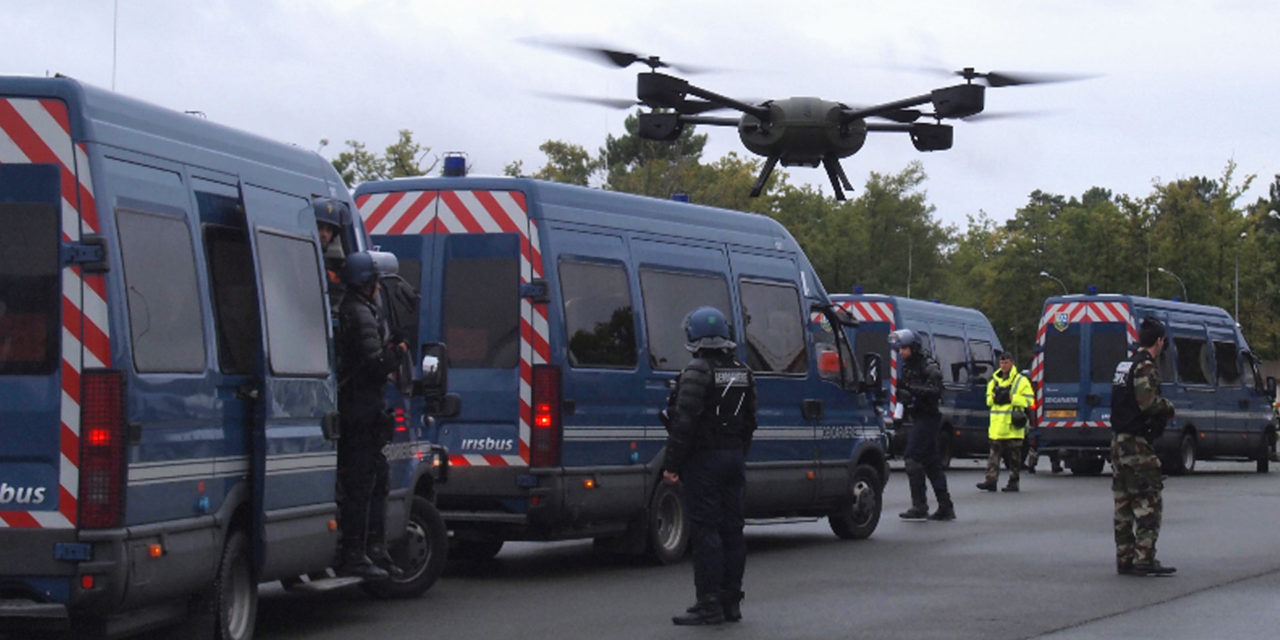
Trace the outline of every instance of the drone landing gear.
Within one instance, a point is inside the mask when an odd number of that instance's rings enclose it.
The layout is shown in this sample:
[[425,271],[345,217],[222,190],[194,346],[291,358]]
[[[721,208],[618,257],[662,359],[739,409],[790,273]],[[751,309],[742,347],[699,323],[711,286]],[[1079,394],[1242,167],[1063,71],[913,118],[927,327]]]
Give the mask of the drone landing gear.
[[823,158],[822,163],[832,184],[834,196],[837,201],[842,201],[846,200],[844,192],[841,187],[843,184],[843,189],[852,191],[853,187],[838,160],[829,155]]
[[779,155],[769,155],[766,160],[763,169],[755,182],[749,195],[751,197],[758,197],[761,193],[769,176],[779,160]]

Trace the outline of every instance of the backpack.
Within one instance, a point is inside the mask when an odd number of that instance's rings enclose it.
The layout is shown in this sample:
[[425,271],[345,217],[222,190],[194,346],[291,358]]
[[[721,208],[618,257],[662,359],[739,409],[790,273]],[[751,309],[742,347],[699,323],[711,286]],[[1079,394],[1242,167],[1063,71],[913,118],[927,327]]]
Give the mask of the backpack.
[[[390,333],[390,337],[393,342],[408,342],[417,337],[419,305],[421,297],[411,284],[396,273],[380,277],[382,287],[383,305]],[[410,344],[411,349],[416,349],[416,345]]]

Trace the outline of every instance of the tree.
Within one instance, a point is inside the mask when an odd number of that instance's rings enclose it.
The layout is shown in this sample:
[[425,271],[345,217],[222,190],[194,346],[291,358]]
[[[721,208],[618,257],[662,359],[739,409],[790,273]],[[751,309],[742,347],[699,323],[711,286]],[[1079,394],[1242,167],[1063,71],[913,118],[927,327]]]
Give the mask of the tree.
[[[341,152],[331,162],[349,188],[366,181],[426,175],[432,171],[439,162],[438,157],[425,167],[421,164],[432,148],[423,146],[413,140],[413,135],[410,130],[402,129],[396,142],[386,148],[383,154],[379,156],[368,150],[363,142],[352,140],[345,141],[347,149]],[[320,144],[321,148],[328,145],[328,139],[322,139]]]

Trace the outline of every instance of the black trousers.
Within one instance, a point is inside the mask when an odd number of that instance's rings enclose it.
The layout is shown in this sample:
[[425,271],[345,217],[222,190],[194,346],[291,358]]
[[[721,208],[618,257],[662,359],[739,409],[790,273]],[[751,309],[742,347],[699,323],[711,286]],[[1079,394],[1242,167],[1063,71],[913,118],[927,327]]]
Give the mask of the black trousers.
[[908,441],[904,457],[913,507],[926,508],[927,504],[925,481],[928,480],[940,505],[950,503],[949,493],[937,444],[940,427],[940,416],[926,414],[913,416],[908,436]]
[[346,435],[360,432],[348,430],[344,423],[342,436],[338,442],[338,470],[340,523],[342,545],[344,553],[362,552],[371,546],[385,544],[385,527],[388,492],[388,464],[382,451],[384,444],[381,438],[353,436]]
[[744,537],[745,467],[744,453],[740,448],[730,449],[707,449],[693,452],[681,470],[685,514],[691,525],[689,541],[693,551],[694,579],[698,600],[703,601],[712,596],[727,594],[731,597],[741,591],[746,559],[746,549]]

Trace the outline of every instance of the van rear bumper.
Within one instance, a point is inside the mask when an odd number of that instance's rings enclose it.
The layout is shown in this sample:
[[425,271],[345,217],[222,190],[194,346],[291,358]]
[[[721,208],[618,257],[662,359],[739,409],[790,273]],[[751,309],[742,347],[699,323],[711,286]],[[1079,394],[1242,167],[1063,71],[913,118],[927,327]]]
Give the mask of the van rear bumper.
[[63,631],[68,629],[70,625],[69,609],[64,604],[43,602],[27,599],[12,599],[0,598],[0,625],[7,630],[34,632]]
[[1036,435],[1038,443],[1038,448],[1041,452],[1054,451],[1075,451],[1101,453],[1110,451],[1111,431],[1109,427],[1045,427],[1039,429]]

